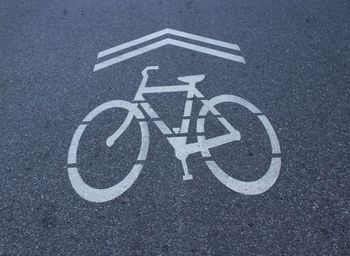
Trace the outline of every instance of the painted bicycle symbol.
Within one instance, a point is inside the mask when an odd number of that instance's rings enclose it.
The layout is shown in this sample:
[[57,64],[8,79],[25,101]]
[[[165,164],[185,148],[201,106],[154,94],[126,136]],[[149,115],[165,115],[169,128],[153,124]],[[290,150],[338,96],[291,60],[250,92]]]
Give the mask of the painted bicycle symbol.
[[[90,112],[83,120],[74,133],[69,149],[68,158],[68,173],[70,181],[75,191],[84,199],[94,202],[105,202],[116,198],[129,189],[139,176],[147,156],[149,145],[149,137],[148,122],[140,108],[144,111],[165,137],[174,149],[176,157],[181,161],[184,174],[182,180],[192,180],[194,176],[190,174],[186,160],[189,155],[199,152],[205,160],[206,164],[215,177],[228,188],[241,194],[252,195],[260,194],[272,187],[278,178],[281,165],[280,148],[278,139],[274,130],[267,117],[255,106],[243,98],[232,95],[220,95],[208,100],[203,95],[195,86],[204,79],[206,75],[195,75],[178,77],[178,80],[186,84],[181,85],[159,86],[147,86],[148,71],[157,70],[159,66],[148,66],[142,72],[143,78],[132,103],[121,100],[113,100],[102,104]],[[138,121],[141,131],[141,147],[135,164],[123,180],[113,186],[103,189],[95,189],[84,182],[79,173],[77,158],[80,140],[86,128],[92,120],[104,111],[116,108],[125,109],[128,113],[126,118],[118,129],[106,139],[106,146],[111,147],[126,130],[134,118]],[[215,161],[210,159],[210,149],[241,140],[241,133],[233,127],[217,109],[216,106],[222,103],[231,103],[240,105],[248,110],[259,119],[268,135],[272,152],[271,161],[269,167],[263,176],[256,180],[247,182],[236,179],[227,174]],[[187,97],[184,109],[181,127],[170,130],[143,96],[147,94],[174,93],[176,92],[187,92]],[[213,114],[226,130],[226,134],[206,139],[205,134],[205,121],[208,113]],[[187,138],[192,114],[192,105],[195,98],[201,101],[203,105],[199,113],[196,126],[197,142],[187,144]]]

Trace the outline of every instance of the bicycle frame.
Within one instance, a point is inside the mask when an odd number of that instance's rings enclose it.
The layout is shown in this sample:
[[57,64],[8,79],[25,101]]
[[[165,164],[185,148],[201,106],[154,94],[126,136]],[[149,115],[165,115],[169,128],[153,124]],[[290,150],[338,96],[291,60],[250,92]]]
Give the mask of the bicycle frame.
[[[174,148],[176,157],[181,160],[185,173],[184,180],[192,179],[192,176],[188,172],[186,161],[187,156],[194,153],[201,152],[205,156],[210,157],[209,149],[235,141],[241,140],[240,132],[233,128],[231,124],[219,113],[219,111],[206,100],[201,92],[196,87],[196,83],[204,79],[205,75],[197,75],[177,78],[181,81],[188,82],[188,84],[182,85],[161,86],[153,87],[146,87],[148,79],[148,71],[153,70],[157,70],[158,66],[148,66],[142,72],[143,78],[133,101],[135,104],[140,105],[145,112],[156,126]],[[164,123],[143,96],[146,94],[171,93],[175,92],[187,92],[187,97],[184,110],[181,128],[174,128],[172,132],[168,126]],[[192,106],[194,98],[200,99],[204,106],[216,116],[229,133],[227,134],[208,139],[205,139],[204,132],[204,117],[199,117],[197,121],[197,133],[198,142],[187,144],[187,136],[190,123],[190,118],[192,114]],[[122,132],[130,123],[133,117],[132,115],[128,115],[128,116],[120,128],[114,134],[110,136],[109,140],[113,140],[112,145]]]
[[[205,158],[205,162],[212,173],[219,181],[231,190],[247,195],[254,195],[263,193],[273,186],[277,179],[281,168],[281,152],[279,142],[273,127],[267,118],[261,111],[248,101],[235,95],[218,95],[209,100],[205,99],[202,93],[196,88],[196,84],[206,77],[202,75],[197,75],[178,77],[178,80],[187,83],[183,85],[147,87],[148,71],[159,69],[155,66],[148,66],[142,72],[143,78],[132,103],[124,100],[114,100],[103,103],[91,111],[83,120],[74,133],[68,152],[68,174],[72,185],[76,192],[85,199],[94,202],[106,202],[119,196],[127,190],[137,179],[143,167],[142,161],[146,160],[149,143],[149,132],[147,122],[152,121],[167,139],[174,149],[176,157],[181,161],[184,172],[183,180],[189,180],[194,179],[189,172],[186,161],[188,155],[198,152]],[[119,108],[129,111],[127,116],[120,127],[106,139],[106,145],[110,148],[129,126],[134,118],[138,121],[141,131],[141,146],[137,161],[123,180],[108,188],[98,189],[92,187],[85,183],[81,177],[77,165],[77,155],[79,142],[85,129],[96,116],[108,109]],[[211,157],[209,149],[241,139],[241,135],[219,112],[215,107],[219,103],[235,103],[247,109],[258,118],[267,133],[271,143],[272,155],[270,165],[266,173],[259,180],[249,181],[242,181],[228,175]],[[147,94],[162,93],[171,93],[173,92],[187,92],[187,99],[185,104],[181,128],[177,127],[171,130],[160,118],[143,96]],[[229,133],[212,138],[206,139],[204,126],[206,116],[210,112],[215,116]],[[187,143],[187,139],[192,111],[192,105],[195,98],[199,99],[203,104],[197,119],[197,136],[198,142],[192,143]]]

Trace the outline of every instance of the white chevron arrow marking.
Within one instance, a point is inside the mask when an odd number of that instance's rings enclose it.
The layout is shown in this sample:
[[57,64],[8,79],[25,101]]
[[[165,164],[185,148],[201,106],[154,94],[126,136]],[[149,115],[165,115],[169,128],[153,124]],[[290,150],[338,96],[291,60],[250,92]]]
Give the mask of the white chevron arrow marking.
[[[226,52],[217,50],[202,46],[170,38],[166,38],[161,40],[123,54],[99,63],[94,66],[94,71],[97,71],[120,62],[166,45],[172,45],[188,49],[207,54],[238,62],[246,64],[244,58],[240,56]],[[108,49],[103,51],[99,52],[97,58],[101,58],[106,56],[117,52],[151,40],[162,36],[168,34],[190,39],[225,48],[230,50],[241,51],[238,45],[204,37],[184,32],[167,28],[165,29],[145,36],[131,41]]]

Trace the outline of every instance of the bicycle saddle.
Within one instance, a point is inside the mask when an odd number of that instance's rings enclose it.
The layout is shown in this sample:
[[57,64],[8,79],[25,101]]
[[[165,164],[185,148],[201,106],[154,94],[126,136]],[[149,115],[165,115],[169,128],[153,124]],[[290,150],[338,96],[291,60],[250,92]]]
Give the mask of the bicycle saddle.
[[186,76],[178,77],[177,79],[180,81],[187,83],[194,83],[202,81],[205,77],[205,75],[194,75],[190,76]]

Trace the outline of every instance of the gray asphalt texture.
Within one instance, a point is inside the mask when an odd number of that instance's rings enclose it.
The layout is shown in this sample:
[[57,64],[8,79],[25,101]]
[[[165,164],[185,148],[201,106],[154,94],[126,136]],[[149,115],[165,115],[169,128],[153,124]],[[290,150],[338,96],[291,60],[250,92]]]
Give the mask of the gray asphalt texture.
[[[0,255],[275,255],[350,255],[349,101],[350,97],[350,1],[163,1],[91,1],[17,1],[3,0],[0,10]],[[194,181],[182,181],[183,170],[171,147],[154,125],[150,123],[150,151],[140,177],[126,193],[114,200],[98,204],[83,200],[72,188],[67,173],[67,153],[74,131],[86,114],[102,103],[114,99],[132,100],[141,80],[141,70],[148,65],[159,65],[160,69],[149,78],[154,85],[168,85],[175,82],[178,75],[206,74],[206,79],[197,86],[208,99],[221,94],[234,94],[252,102],[268,117],[276,131],[282,150],[282,169],[276,184],[265,193],[255,196],[247,196],[231,191],[220,183],[209,170],[200,154],[189,156],[188,163]],[[92,72],[99,51],[163,29],[167,27],[240,45],[246,65],[171,46],[167,46],[96,72]],[[113,150],[105,153],[103,143],[107,133],[113,130],[122,118],[122,114],[112,113],[101,118],[84,136],[80,159],[85,166],[80,175],[92,186],[102,188],[115,184],[133,163],[140,141],[140,132],[135,125]],[[266,169],[267,160],[266,135],[248,114],[228,104],[222,107],[222,113],[232,113],[226,117],[244,134],[242,141],[213,150],[213,157],[235,177],[245,180],[257,179]],[[184,108],[181,96],[151,97],[160,115],[169,123],[178,121],[178,112]],[[207,132],[214,136],[220,130],[212,123]]]

